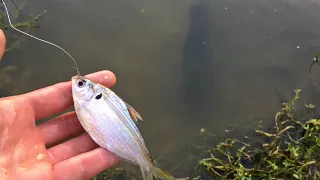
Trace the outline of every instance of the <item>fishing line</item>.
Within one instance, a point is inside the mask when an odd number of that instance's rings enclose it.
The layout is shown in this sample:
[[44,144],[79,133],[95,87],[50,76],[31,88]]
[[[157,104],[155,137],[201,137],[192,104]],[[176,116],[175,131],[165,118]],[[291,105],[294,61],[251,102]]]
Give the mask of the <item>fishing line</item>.
[[39,38],[29,34],[16,28],[12,25],[8,10],[6,5],[4,1],[5,0],[1,0],[4,6],[8,19],[10,26],[15,30],[23,34],[40,41],[51,45],[58,48],[67,54],[73,61],[76,67],[73,68],[77,71],[77,74],[80,75],[79,69],[76,61],[66,50],[59,46],[53,43]]

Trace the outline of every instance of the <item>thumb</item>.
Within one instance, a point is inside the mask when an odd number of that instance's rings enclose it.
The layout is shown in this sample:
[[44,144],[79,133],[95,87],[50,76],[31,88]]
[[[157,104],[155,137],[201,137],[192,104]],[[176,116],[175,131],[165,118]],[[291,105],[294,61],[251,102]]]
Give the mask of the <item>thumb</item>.
[[4,32],[0,29],[0,62],[2,58],[5,51],[6,40]]

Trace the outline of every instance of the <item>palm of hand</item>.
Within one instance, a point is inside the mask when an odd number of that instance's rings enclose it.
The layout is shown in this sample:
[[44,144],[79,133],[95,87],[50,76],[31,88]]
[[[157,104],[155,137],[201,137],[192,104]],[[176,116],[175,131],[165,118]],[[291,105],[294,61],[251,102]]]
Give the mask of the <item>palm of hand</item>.
[[2,132],[0,146],[2,159],[1,164],[2,169],[1,174],[5,177],[1,177],[1,179],[22,179],[26,178],[43,179],[51,179],[52,175],[52,164],[47,152],[45,145],[44,137],[40,130],[35,126],[35,117],[33,113],[29,113],[33,111],[33,110],[29,103],[25,102],[24,98],[20,97],[21,98],[8,98],[1,101],[0,106],[1,112],[0,110],[1,124],[2,122],[0,132]]

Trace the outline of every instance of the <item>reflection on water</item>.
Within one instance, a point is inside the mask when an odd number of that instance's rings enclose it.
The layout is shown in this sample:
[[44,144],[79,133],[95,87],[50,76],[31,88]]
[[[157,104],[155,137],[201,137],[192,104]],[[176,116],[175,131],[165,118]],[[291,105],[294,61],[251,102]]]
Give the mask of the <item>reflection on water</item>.
[[[81,0],[71,1],[30,0],[25,10],[35,15],[47,9],[47,14],[41,21],[35,35],[56,43],[67,49],[77,59],[82,74],[105,69],[114,70],[118,81],[114,89],[119,94],[141,114],[145,120],[139,126],[153,156],[162,157],[163,161],[171,161],[170,157],[177,157],[175,153],[188,152],[182,148],[191,143],[201,127],[206,127],[217,135],[223,135],[225,128],[246,126],[256,120],[272,118],[280,102],[288,98],[294,88],[300,88],[309,93],[307,98],[314,98],[313,104],[320,103],[318,90],[310,85],[307,75],[308,66],[313,57],[320,49],[320,18],[319,11],[320,3],[314,0],[296,1],[274,0],[276,1],[249,0],[235,1],[214,0],[192,1],[178,0],[174,1],[132,0],[90,1]],[[26,92],[62,81],[69,81],[74,72],[71,60],[59,50],[29,38],[21,48],[4,56],[3,65],[16,65],[19,73],[13,75],[13,84],[6,86],[1,95]],[[24,68],[26,72],[33,71],[29,76],[21,75]],[[179,163],[188,158],[179,157]]]
[[213,64],[213,58],[212,56],[213,52],[211,34],[213,33],[210,22],[211,22],[212,13],[210,11],[210,5],[209,1],[204,1],[191,7],[189,11],[189,23],[188,32],[184,46],[182,64],[181,63],[183,78],[183,83],[178,92],[183,95],[183,100],[181,103],[189,107],[187,111],[191,118],[189,123],[195,122],[199,123],[205,119],[202,115],[213,109],[211,106],[210,101],[214,93],[213,82],[214,77]]

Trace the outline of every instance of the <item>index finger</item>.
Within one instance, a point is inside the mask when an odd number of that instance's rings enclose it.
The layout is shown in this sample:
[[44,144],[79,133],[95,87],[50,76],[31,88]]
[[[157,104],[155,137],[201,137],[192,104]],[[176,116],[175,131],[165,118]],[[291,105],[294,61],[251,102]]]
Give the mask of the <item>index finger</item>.
[[[67,82],[64,82],[56,84],[52,86],[47,87],[27,93],[23,95],[24,99],[28,101],[32,107],[35,118],[37,120],[53,115],[57,113],[65,110],[71,107],[73,103],[72,94],[72,86],[71,81]],[[101,71],[87,75],[85,76],[92,80],[108,87],[112,87],[116,82],[116,78],[114,74],[110,71],[105,70]]]
[[66,160],[53,165],[53,171],[54,179],[85,179],[83,180],[92,178],[96,175],[102,171],[107,169],[115,165],[120,162],[120,159],[109,151],[100,147],[85,153],[80,154],[76,156]]
[[6,39],[3,31],[0,29],[0,62],[1,60],[1,59],[5,51]]

